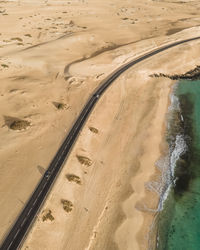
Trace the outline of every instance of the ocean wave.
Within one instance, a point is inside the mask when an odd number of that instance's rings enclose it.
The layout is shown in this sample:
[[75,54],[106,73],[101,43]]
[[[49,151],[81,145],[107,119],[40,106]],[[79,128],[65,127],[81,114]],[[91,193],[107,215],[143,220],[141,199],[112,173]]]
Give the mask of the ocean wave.
[[[158,207],[158,211],[161,211],[168,196],[172,186],[176,184],[175,170],[177,161],[178,161],[183,154],[187,151],[187,145],[185,139],[185,135],[180,133],[176,133],[178,134],[172,134],[170,138],[168,154],[157,162],[156,166],[160,169],[161,173],[160,194],[160,198]],[[170,130],[173,128],[174,124],[174,112],[179,113],[179,118],[183,123],[183,117],[181,114],[179,99],[175,94],[175,93],[177,86],[176,84],[170,97],[170,101],[171,101],[170,105],[168,109],[167,120],[167,129]],[[180,126],[180,130],[181,132],[181,128]]]
[[172,93],[170,97],[170,105],[168,109],[168,112],[176,110],[176,111],[180,110],[180,105],[178,97],[174,94],[174,92],[176,88],[174,88]]
[[[155,245],[154,246],[155,241],[152,241],[157,225],[157,221],[159,217],[159,213],[163,210],[165,202],[166,202],[172,189],[176,184],[176,180],[175,171],[177,162],[180,158],[187,150],[187,146],[185,138],[187,139],[186,135],[184,135],[184,131],[182,127],[184,123],[184,118],[181,113],[181,108],[179,100],[175,93],[179,84],[175,84],[172,92],[170,96],[170,104],[168,108],[168,111],[166,115],[166,131],[167,129],[166,139],[168,143],[168,151],[165,156],[162,156],[155,164],[161,174],[159,180],[150,182],[145,186],[150,190],[157,193],[159,196],[159,201],[155,216],[148,236],[149,248],[147,249],[154,249]],[[158,245],[159,240],[159,236],[158,234],[156,241]]]
[[186,152],[187,148],[186,141],[185,143],[184,135],[179,134],[178,136],[177,134],[175,141],[175,145],[170,155],[170,162],[169,164],[171,172],[172,179],[173,179],[176,177],[174,176],[176,164],[177,161],[180,157],[182,155]]

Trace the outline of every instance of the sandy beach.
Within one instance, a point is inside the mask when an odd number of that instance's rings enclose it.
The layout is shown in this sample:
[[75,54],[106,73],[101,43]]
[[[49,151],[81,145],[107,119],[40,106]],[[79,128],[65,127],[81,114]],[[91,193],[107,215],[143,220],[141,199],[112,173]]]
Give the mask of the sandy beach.
[[[78,1],[24,1],[5,1],[0,4],[0,70],[1,76],[0,97],[0,174],[0,208],[0,237],[3,238],[34,189],[86,101],[97,86],[112,72],[125,63],[148,51],[170,42],[196,36],[200,33],[198,1],[172,2],[149,1],[145,0],[132,2],[128,1]],[[169,93],[174,82],[168,79],[157,79],[148,76],[154,73],[179,74],[191,69],[200,63],[198,56],[200,42],[194,41],[171,49],[142,62],[119,77],[98,102],[85,125],[70,155],[34,223],[21,249],[62,249],[77,250],[148,249],[149,233],[158,203],[158,194],[149,189],[151,182],[159,180],[160,173],[157,169],[155,163],[167,149],[164,141],[165,129],[165,118],[169,102]]]

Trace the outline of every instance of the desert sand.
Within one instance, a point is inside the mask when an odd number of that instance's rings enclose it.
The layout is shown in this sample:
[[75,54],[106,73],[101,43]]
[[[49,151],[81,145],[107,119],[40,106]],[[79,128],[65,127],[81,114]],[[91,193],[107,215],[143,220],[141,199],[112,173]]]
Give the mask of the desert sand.
[[[47,167],[86,101],[103,79],[120,66],[138,56],[157,47],[170,42],[199,35],[199,13],[200,3],[196,1],[150,1],[146,0],[124,1],[99,0],[65,1],[20,1],[4,1],[0,3],[0,76],[1,80],[0,91],[0,121],[1,125],[0,136],[0,196],[0,237],[3,239]],[[99,101],[81,133],[71,153],[30,231],[22,249],[68,249],[72,250],[93,249],[148,249],[149,233],[158,203],[158,194],[149,189],[149,183],[159,180],[159,173],[155,164],[167,148],[164,142],[165,124],[165,115],[167,110],[172,81],[168,79],[156,79],[148,76],[153,73],[183,73],[199,64],[199,42],[196,41],[171,49],[149,59],[129,70],[116,80]]]

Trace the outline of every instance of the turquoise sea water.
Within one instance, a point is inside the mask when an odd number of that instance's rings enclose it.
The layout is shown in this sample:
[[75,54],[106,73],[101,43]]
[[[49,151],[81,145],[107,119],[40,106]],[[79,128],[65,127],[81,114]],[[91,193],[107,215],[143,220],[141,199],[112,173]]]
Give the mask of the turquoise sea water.
[[183,138],[187,146],[184,152],[179,156],[179,160],[176,162],[176,166],[174,176],[172,176],[172,184],[171,189],[165,202],[163,210],[159,213],[157,225],[158,225],[157,250],[200,250],[200,81],[181,81],[175,91],[175,94],[178,98],[180,108],[178,114],[174,116],[174,121],[171,122],[170,128],[172,132],[168,138],[169,146],[173,148],[173,144],[175,143],[175,139],[178,134]]

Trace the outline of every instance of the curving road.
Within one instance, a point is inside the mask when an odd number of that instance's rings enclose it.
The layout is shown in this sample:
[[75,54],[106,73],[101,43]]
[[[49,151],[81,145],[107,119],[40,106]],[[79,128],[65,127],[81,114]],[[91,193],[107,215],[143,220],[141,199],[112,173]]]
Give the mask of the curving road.
[[200,36],[196,37],[179,41],[164,46],[160,48],[147,53],[132,61],[124,65],[114,72],[108,77],[102,83],[93,94],[88,101],[71,129],[69,133],[60,147],[44,175],[41,179],[38,185],[19,216],[8,234],[4,240],[1,246],[0,250],[9,250],[7,249],[15,250],[19,247],[25,236],[28,230],[46,197],[49,190],[62,167],[64,162],[69,154],[81,130],[91,111],[100,97],[105,91],[113,82],[117,78],[125,71],[136,64],[146,59],[163,51],[181,44],[200,39]]

